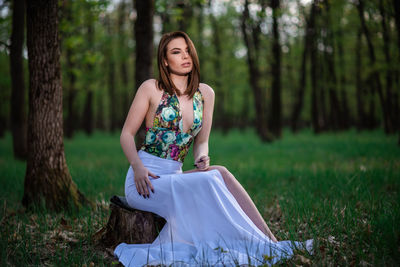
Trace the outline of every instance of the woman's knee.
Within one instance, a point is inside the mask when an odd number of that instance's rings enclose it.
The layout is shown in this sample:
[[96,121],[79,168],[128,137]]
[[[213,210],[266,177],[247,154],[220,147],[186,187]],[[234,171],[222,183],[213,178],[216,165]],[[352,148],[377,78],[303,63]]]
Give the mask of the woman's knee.
[[228,182],[235,178],[233,176],[226,167],[218,165],[217,165],[210,166],[210,169],[213,170],[218,170],[221,174],[225,182]]

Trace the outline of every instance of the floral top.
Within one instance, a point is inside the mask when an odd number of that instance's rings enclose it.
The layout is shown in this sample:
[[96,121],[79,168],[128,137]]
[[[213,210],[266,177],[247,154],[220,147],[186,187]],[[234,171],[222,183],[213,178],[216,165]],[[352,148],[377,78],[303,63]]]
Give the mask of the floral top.
[[159,105],[156,112],[152,128],[147,128],[146,133],[145,140],[141,148],[144,151],[159,157],[183,162],[185,157],[194,138],[202,128],[203,116],[203,109],[204,99],[199,89],[197,89],[193,97],[193,122],[192,126],[187,133],[183,131],[183,124],[181,111],[179,105],[179,101],[176,94],[171,95],[164,91]]

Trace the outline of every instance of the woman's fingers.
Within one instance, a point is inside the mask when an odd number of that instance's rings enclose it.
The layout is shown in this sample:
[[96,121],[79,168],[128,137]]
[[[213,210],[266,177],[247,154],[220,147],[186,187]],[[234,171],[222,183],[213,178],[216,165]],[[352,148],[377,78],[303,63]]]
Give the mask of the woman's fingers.
[[207,156],[202,156],[195,162],[195,166],[200,170],[207,170],[209,166],[210,160],[211,159]]
[[161,177],[159,176],[158,176],[153,173],[149,171],[148,170],[148,175],[156,179],[159,178]]

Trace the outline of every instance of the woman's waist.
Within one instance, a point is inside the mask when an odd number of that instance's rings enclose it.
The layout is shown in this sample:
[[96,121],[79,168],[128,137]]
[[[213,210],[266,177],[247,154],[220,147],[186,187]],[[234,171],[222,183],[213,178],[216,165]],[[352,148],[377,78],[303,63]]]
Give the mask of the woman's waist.
[[178,161],[159,157],[142,150],[139,150],[138,153],[139,157],[141,160],[144,166],[150,171],[158,175],[169,174],[182,173],[182,163]]

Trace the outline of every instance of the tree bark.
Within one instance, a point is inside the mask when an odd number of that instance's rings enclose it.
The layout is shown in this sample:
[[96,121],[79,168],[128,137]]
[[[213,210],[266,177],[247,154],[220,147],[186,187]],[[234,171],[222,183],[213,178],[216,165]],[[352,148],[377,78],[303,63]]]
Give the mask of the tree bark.
[[273,35],[272,46],[273,59],[271,65],[272,80],[271,101],[271,110],[269,119],[270,123],[269,127],[273,135],[277,138],[281,137],[282,131],[282,111],[281,88],[281,51],[279,30],[279,26],[278,21],[280,10],[280,0],[271,0],[272,16],[273,21],[272,28]]
[[14,0],[12,6],[13,13],[12,18],[12,27],[10,51],[10,63],[11,85],[12,89],[11,94],[11,109],[10,113],[11,131],[13,139],[13,149],[14,157],[16,158],[25,160],[27,156],[27,122],[25,106],[26,106],[25,93],[26,95],[22,55],[24,42],[25,16],[25,0]]
[[[134,26],[136,45],[136,56],[135,75],[135,79],[136,89],[146,80],[153,76],[152,62],[153,58],[153,24],[154,4],[154,0],[150,0],[146,1],[134,1],[135,6],[137,13],[137,19]],[[138,150],[142,144],[144,140],[145,132],[145,128],[143,123],[136,135],[136,146]]]
[[67,208],[78,208],[87,201],[71,178],[65,159],[63,139],[62,92],[60,62],[60,53],[58,27],[58,1],[32,0],[27,2],[27,41],[29,64],[29,106],[28,129],[28,155],[22,204],[27,207],[37,204],[44,204],[48,209],[57,211]]
[[105,246],[114,248],[121,243],[136,244],[151,243],[155,240],[165,223],[164,219],[152,213],[135,209],[111,202],[110,207],[111,213],[107,225],[94,234],[93,238],[96,243],[100,243]]
[[272,136],[268,129],[266,112],[265,111],[266,102],[265,95],[260,84],[260,77],[261,79],[260,70],[258,65],[259,43],[259,36],[261,31],[260,27],[260,23],[255,23],[255,26],[251,27],[249,22],[250,18],[249,11],[249,2],[250,1],[246,0],[244,4],[244,11],[242,15],[241,28],[244,40],[247,50],[247,58],[250,81],[250,85],[252,89],[254,97],[256,113],[256,117],[255,124],[257,132],[260,137],[262,141],[266,141],[269,142],[273,140]]

